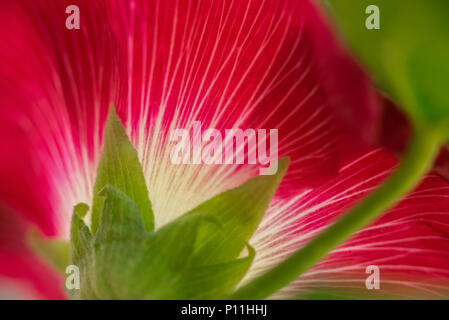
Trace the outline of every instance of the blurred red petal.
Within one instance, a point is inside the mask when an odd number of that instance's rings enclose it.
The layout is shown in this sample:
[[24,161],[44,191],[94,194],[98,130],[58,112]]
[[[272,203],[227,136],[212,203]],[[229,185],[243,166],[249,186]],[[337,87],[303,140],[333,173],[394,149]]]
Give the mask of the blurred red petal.
[[0,290],[7,298],[20,299],[46,299],[57,300],[66,299],[63,288],[64,283],[62,277],[44,263],[30,251],[19,252],[17,251],[0,251]]
[[29,249],[26,242],[28,226],[27,222],[18,215],[4,207],[0,207],[0,297],[8,299],[65,299],[63,287],[63,277],[51,267],[44,262]]
[[0,99],[2,103],[2,117],[0,121],[0,151],[1,155],[0,176],[0,200],[38,225],[48,235],[67,234],[72,207],[78,201],[89,201],[93,180],[93,162],[100,150],[100,126],[110,104],[117,95],[118,80],[111,35],[106,25],[100,22],[105,10],[100,8],[101,1],[77,1],[81,11],[84,30],[66,30],[65,25],[65,9],[72,1],[27,1],[4,0],[0,5],[0,19],[9,27],[0,29],[0,58],[2,63],[0,70]]

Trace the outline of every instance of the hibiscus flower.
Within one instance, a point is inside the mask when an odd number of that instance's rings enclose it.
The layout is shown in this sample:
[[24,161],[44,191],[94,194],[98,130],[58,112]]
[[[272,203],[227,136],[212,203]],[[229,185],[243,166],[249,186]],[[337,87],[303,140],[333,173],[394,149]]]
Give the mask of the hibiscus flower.
[[[0,98],[3,104],[0,131],[0,199],[3,204],[0,210],[0,293],[9,297],[44,298],[64,298],[63,277],[38,257],[26,244],[26,236],[31,226],[36,226],[48,237],[68,240],[73,207],[81,202],[91,205],[97,169],[103,147],[103,132],[110,105],[114,105],[140,160],[153,209],[156,230],[209,199],[258,175],[258,166],[244,164],[224,165],[177,165],[170,161],[170,133],[177,128],[191,129],[195,120],[204,126],[222,131],[233,128],[277,129],[279,133],[279,157],[290,156],[290,165],[250,243],[256,251],[255,258],[241,285],[275,266],[321,232],[359,199],[378,186],[396,166],[397,160],[389,151],[372,144],[381,114],[377,93],[364,73],[338,44],[316,5],[308,0],[273,1],[120,1],[75,1],[80,9],[80,29],[66,29],[66,8],[74,1],[4,0],[0,5],[0,17],[7,27],[1,29]],[[355,294],[367,294],[365,268],[375,264],[381,271],[381,292],[387,296],[405,297],[438,296],[447,291],[449,266],[447,227],[449,221],[448,202],[449,186],[439,175],[429,174],[418,188],[376,222],[362,230],[316,265],[273,296],[279,298],[299,296],[322,289]]]

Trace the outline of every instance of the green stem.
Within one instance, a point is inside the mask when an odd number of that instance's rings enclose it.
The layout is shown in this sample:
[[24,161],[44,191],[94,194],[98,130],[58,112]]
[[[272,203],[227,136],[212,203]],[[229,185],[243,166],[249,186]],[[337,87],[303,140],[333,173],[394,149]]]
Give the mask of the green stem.
[[395,204],[405,194],[416,186],[420,181],[423,175],[427,173],[432,164],[438,149],[439,142],[436,134],[430,130],[420,130],[415,132],[414,138],[411,142],[397,170],[388,178],[386,182],[365,198],[335,223],[322,233],[277,266],[266,273],[246,284],[231,295],[228,299],[264,299],[281,289],[322,259],[333,249],[341,244],[355,232],[370,223],[386,210]]

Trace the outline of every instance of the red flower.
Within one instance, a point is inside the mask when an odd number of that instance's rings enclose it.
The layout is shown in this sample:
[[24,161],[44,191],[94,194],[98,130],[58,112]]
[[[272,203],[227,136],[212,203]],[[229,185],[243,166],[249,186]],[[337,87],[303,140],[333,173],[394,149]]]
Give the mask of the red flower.
[[[224,1],[91,1],[4,0],[0,5],[0,18],[9,27],[0,29],[0,60],[0,98],[3,104],[0,131],[0,199],[8,209],[0,212],[0,228],[11,232],[0,244],[0,272],[7,278],[19,279],[33,290],[33,297],[61,298],[61,281],[48,278],[50,271],[29,254],[23,240],[27,224],[37,225],[47,236],[67,237],[73,205],[79,202],[90,203],[96,167],[101,150],[101,134],[109,104],[114,103],[142,162],[158,227],[224,190],[235,187],[259,172],[256,165],[175,165],[170,162],[169,133],[176,128],[190,128],[195,120],[208,128],[279,129],[279,156],[291,156],[291,165],[262,224],[252,241],[258,253],[248,278],[275,264],[318,232],[369,190],[373,189],[395,165],[395,159],[384,150],[374,150],[367,142],[374,136],[379,112],[375,92],[365,75],[338,45],[314,6],[307,0],[238,2]],[[379,264],[386,292],[400,294],[403,286],[414,287],[411,297],[423,292],[438,293],[447,286],[449,260],[446,255],[447,183],[432,175],[411,195],[374,225],[364,230],[278,295],[283,296],[318,287],[348,286],[364,291],[365,266]],[[65,8],[72,3],[80,6],[81,30],[67,30]],[[20,231],[9,230],[20,214]]]

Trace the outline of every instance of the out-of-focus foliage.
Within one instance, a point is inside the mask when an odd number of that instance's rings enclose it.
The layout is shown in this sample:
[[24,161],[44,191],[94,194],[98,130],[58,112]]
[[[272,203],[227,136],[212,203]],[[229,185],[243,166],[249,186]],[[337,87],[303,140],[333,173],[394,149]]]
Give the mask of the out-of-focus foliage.
[[[346,39],[375,77],[380,87],[390,94],[406,111],[417,126],[438,126],[441,130],[443,137],[449,137],[449,1],[443,0],[329,0],[324,2],[326,6],[333,15],[343,33],[345,41]],[[366,20],[371,14],[365,12],[369,5],[375,5],[379,8],[380,16],[380,29],[368,29],[365,24]]]
[[52,264],[56,268],[61,272],[65,272],[65,270],[70,261],[70,244],[68,241],[60,240],[56,240],[44,238],[36,231],[31,231],[28,237],[28,242],[31,248],[41,257]]

